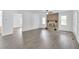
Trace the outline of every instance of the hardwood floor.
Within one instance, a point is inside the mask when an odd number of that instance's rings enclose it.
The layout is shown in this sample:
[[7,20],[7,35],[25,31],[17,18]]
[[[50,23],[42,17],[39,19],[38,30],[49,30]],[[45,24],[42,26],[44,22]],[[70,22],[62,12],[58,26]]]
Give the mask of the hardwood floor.
[[79,48],[79,45],[72,32],[60,31],[56,31],[54,32],[43,29],[39,29],[28,31],[22,33],[21,30],[22,29],[16,29],[14,32],[14,34],[5,36],[4,37],[0,37],[0,48],[3,49],[75,49]]

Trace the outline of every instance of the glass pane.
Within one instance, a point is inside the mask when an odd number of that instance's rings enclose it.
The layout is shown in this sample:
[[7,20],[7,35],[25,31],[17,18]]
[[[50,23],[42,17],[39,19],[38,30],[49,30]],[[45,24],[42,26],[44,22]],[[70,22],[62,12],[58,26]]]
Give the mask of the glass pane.
[[67,16],[61,16],[61,25],[67,25]]
[[46,24],[46,18],[44,16],[43,19],[42,24]]

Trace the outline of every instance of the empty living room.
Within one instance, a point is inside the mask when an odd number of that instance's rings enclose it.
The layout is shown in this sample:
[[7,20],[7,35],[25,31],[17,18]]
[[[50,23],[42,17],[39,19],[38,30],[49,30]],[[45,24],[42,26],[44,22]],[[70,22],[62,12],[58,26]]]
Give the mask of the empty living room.
[[1,0],[0,3],[0,59],[79,59],[79,0]]
[[79,23],[79,10],[1,10],[0,13],[0,49],[78,49],[79,47],[79,25],[78,27]]

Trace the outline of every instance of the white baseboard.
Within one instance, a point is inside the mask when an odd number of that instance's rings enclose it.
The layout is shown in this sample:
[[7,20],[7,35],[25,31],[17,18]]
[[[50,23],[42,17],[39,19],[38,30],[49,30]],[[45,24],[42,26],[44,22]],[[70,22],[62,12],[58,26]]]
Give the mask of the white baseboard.
[[36,27],[28,29],[25,30],[22,30],[22,32],[28,31],[36,29],[40,29]]
[[76,38],[78,43],[79,43],[79,38],[78,34],[77,34],[73,32],[73,34],[74,34]]
[[13,34],[13,32],[9,32],[11,33],[3,33],[0,35],[4,36]]

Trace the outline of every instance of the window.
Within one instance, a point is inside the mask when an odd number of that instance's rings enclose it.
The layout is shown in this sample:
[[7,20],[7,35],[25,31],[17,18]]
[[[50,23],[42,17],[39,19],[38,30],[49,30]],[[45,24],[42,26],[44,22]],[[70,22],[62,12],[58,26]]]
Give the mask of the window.
[[42,24],[46,25],[44,24],[46,24],[46,19],[47,18],[43,17]]
[[67,25],[67,16],[61,16],[61,25]]

